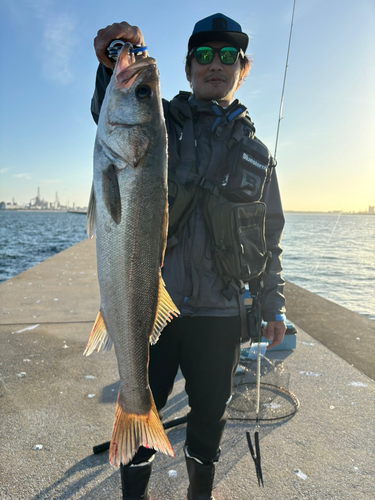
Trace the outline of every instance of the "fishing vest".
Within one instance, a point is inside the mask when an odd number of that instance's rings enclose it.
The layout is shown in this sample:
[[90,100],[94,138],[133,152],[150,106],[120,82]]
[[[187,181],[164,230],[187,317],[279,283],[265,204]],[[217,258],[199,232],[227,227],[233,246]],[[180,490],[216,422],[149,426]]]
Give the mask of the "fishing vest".
[[169,221],[167,251],[177,243],[179,235],[199,200],[202,200],[203,212],[211,237],[212,251],[217,269],[225,284],[222,292],[228,300],[244,292],[244,283],[248,283],[253,294],[261,287],[268,257],[265,236],[265,225],[266,205],[260,201],[265,183],[269,182],[275,163],[266,146],[254,137],[255,127],[246,112],[246,108],[236,100],[228,108],[224,109],[214,103],[212,109],[216,116],[212,128],[212,133],[216,133],[221,138],[227,124],[233,121],[229,136],[225,137],[226,143],[226,152],[224,156],[213,148],[212,155],[208,169],[204,176],[198,174],[196,158],[196,143],[194,133],[195,111],[188,101],[191,94],[187,92],[180,92],[170,103],[168,111],[179,140],[179,154],[174,150],[169,152],[168,181]]

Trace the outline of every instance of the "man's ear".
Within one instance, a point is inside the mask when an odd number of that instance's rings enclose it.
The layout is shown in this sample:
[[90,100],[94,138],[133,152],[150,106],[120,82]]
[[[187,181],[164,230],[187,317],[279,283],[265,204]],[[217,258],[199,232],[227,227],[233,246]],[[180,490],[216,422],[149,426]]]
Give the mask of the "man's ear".
[[190,84],[191,82],[191,77],[190,72],[188,66],[185,66],[185,71],[186,77],[189,82]]

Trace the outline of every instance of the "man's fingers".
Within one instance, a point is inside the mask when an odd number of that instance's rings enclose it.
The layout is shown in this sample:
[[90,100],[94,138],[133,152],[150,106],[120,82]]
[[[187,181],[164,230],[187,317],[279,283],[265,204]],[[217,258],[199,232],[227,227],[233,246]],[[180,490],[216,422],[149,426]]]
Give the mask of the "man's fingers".
[[281,343],[282,339],[280,340],[274,339],[266,348],[266,350],[273,349],[271,348],[275,347]]
[[137,44],[144,45],[143,35],[140,29],[136,26],[132,26],[125,22],[115,23],[99,30],[94,40],[94,47],[98,60],[108,67],[113,68],[115,64],[108,57],[106,51],[110,43],[114,40],[122,40],[125,42],[129,42],[135,45]]
[[107,27],[102,29],[98,30],[97,35],[94,40],[94,47],[99,50],[107,48],[106,47],[106,41],[108,38],[108,33],[110,33],[113,26],[114,25],[108,25]]
[[282,333],[275,333],[274,337],[271,340],[270,338],[271,342],[272,343],[267,346],[267,350],[271,349],[274,347],[275,347],[280,344],[283,340],[284,334]]
[[262,331],[262,333],[263,337],[270,341],[270,343],[267,347],[267,349],[270,349],[272,345],[273,347],[274,335],[274,330],[273,326],[272,329],[268,323],[265,328]]
[[268,322],[263,332],[263,336],[272,342],[267,346],[267,350],[271,349],[275,347],[280,344],[283,340],[286,329],[286,326],[284,322]]
[[115,62],[108,58],[106,51],[107,50],[102,50],[104,51],[96,51],[96,54],[97,58],[101,64],[102,63],[105,66],[111,69],[113,69],[115,65]]
[[139,44],[144,45],[143,35],[140,29],[136,26],[132,26],[125,22],[115,23],[103,29],[99,30],[95,39],[94,42],[95,49],[100,51],[105,50],[108,46],[113,40],[118,39],[135,44]]

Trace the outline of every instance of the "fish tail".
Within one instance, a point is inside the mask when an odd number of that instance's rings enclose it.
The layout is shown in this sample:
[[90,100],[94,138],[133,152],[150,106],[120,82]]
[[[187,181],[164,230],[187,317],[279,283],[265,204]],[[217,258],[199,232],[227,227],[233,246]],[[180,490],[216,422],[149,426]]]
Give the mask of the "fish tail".
[[153,400],[152,401],[152,406],[149,412],[143,415],[127,413],[122,409],[118,400],[116,407],[115,417],[109,451],[109,460],[112,466],[119,467],[121,463],[125,465],[129,463],[141,446],[159,451],[174,457],[174,453],[165,432]]

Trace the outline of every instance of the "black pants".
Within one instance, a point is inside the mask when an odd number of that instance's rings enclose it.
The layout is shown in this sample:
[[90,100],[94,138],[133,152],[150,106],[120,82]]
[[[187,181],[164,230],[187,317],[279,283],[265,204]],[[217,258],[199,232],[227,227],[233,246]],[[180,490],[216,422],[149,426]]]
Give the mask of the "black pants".
[[[201,316],[197,317],[185,317],[173,319],[162,332],[158,342],[150,348],[149,380],[157,409],[161,410],[165,405],[173,387],[179,365],[186,382],[185,388],[191,409],[188,417],[186,443],[190,453],[207,462],[214,460],[219,454],[221,440],[227,418],[226,405],[232,393],[232,378],[239,360],[240,348],[240,317],[208,317]],[[155,452],[141,447],[133,459],[133,463],[145,461]]]

